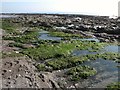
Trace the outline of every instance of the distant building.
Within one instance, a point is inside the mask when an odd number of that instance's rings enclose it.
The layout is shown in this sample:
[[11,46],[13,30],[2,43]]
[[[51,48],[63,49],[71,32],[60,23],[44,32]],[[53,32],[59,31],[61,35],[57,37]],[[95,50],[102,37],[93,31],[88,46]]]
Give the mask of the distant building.
[[118,3],[118,17],[120,17],[120,0]]

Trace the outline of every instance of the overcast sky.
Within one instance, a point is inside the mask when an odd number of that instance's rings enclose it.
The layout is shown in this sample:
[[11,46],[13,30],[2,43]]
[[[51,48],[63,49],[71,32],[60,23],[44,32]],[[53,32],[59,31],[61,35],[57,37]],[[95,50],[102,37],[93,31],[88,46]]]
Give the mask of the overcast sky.
[[118,13],[118,1],[120,1],[120,0],[19,0],[21,1],[13,0],[2,0],[2,8],[1,12],[8,13],[69,13],[80,14],[84,14],[101,15],[105,15],[109,16],[116,15],[117,17]]

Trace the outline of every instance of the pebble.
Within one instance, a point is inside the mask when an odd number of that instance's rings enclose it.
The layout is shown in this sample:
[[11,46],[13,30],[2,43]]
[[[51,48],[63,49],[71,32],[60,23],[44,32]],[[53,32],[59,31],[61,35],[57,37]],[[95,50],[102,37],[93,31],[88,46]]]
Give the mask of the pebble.
[[22,75],[18,74],[19,77]]
[[9,70],[10,73],[12,70]]

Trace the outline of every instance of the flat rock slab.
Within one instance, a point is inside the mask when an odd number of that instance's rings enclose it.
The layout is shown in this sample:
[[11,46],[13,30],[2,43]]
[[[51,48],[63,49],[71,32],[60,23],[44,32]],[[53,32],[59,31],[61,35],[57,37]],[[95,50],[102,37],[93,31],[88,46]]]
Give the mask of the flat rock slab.
[[58,87],[56,83],[49,78],[51,77],[49,77],[45,75],[44,74],[44,78],[41,78],[39,75],[41,74],[38,72],[36,72],[36,69],[34,65],[33,66],[34,61],[32,61],[27,57],[16,57],[18,58],[12,57],[8,57],[10,58],[5,58],[1,61],[3,61],[2,64],[2,88],[51,88],[54,86],[51,84],[55,84],[53,85]]

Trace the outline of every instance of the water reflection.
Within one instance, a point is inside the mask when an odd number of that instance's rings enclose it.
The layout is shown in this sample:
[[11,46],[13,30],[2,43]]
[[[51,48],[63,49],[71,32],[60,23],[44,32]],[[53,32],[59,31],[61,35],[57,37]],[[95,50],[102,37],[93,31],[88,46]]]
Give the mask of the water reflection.
[[40,37],[39,38],[43,40],[54,40],[52,41],[57,40],[61,40],[61,38],[59,37],[53,37],[46,33],[41,33]]
[[80,56],[81,55],[87,55],[91,54],[104,53],[106,52],[107,54],[107,52],[120,53],[119,51],[120,47],[120,46],[114,45],[107,45],[109,46],[105,46],[104,48],[97,52],[91,52],[87,50],[76,50],[72,52],[72,55]]
[[109,72],[113,72],[118,71],[117,68],[117,66],[118,64],[111,60],[97,59],[98,60],[87,61],[84,63],[82,64],[84,65],[88,65],[93,67],[97,69],[98,72],[108,71]]
[[[61,40],[63,38],[59,37],[55,37],[50,35],[49,32],[45,31],[40,31],[42,32],[38,32],[40,33],[40,37],[39,38],[43,40]],[[84,39],[86,38],[82,39],[78,38],[74,39],[72,37],[72,40],[76,40],[87,41],[99,42],[99,40],[95,38],[90,38]]]
[[119,52],[120,46],[114,45],[108,45],[110,46],[106,46],[104,49],[105,52]]
[[72,55],[76,56],[85,55],[93,54],[97,54],[97,52],[91,52],[87,50],[76,50],[72,52]]
[[[112,82],[117,81],[118,79],[118,70],[117,65],[119,64],[111,60],[97,59],[98,60],[88,61],[85,62],[81,65],[87,65],[92,67],[96,69],[97,70],[97,74],[95,76],[89,77],[89,78],[85,80],[81,80],[79,83],[79,86],[88,87],[95,87],[100,88],[105,87]],[[75,56],[83,55],[94,54],[106,52],[117,52],[120,50],[117,48],[120,48],[120,46],[114,45],[111,45],[107,46],[103,49],[98,52],[91,52],[87,50],[76,50],[72,52],[72,55],[77,55]],[[50,36],[49,32],[43,31],[45,32],[40,32],[40,36],[39,38],[43,40],[60,40],[63,38],[59,37],[56,37]],[[90,38],[88,39],[76,39],[78,40],[82,40],[86,41],[84,40],[99,42],[99,40],[98,39]]]
[[[84,87],[95,87],[100,88],[105,87],[112,82],[116,82],[118,79],[118,70],[117,66],[118,64],[111,60],[97,59],[98,60],[88,61],[87,61],[81,65],[87,65],[93,67],[97,70],[97,74],[96,75],[91,77],[86,80],[81,81],[81,83]],[[86,85],[83,85],[85,82],[90,83]]]

